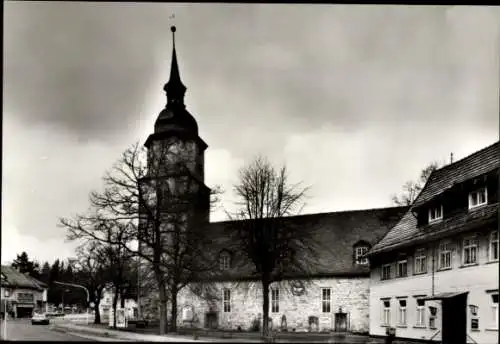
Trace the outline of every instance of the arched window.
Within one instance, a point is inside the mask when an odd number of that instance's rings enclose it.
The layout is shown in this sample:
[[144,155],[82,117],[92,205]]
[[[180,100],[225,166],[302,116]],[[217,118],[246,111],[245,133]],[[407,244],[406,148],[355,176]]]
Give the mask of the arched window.
[[361,240],[362,241],[359,241],[353,245],[354,255],[354,263],[356,264],[363,265],[367,265],[368,263],[368,259],[365,254],[369,251],[370,247],[369,243],[366,242]]
[[222,251],[219,256],[219,262],[220,270],[226,270],[230,269],[231,265],[231,257],[230,253],[226,251]]

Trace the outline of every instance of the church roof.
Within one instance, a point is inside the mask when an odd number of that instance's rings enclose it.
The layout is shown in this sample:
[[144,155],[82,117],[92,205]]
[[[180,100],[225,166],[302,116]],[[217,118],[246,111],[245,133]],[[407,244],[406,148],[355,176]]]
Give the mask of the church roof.
[[[312,232],[314,241],[318,244],[316,264],[312,268],[312,274],[308,277],[335,276],[367,276],[369,272],[369,265],[354,264],[354,246],[361,241],[373,246],[377,241],[381,239],[406,211],[409,207],[391,207],[385,208],[334,212],[302,215],[289,217],[285,219],[295,226]],[[227,234],[227,230],[237,230],[237,226],[244,221],[225,221],[211,223],[208,229],[213,238],[214,246],[210,249],[219,252],[225,249],[231,251],[232,244]],[[219,279],[226,280],[252,278],[252,265],[248,263],[244,269],[239,263],[236,268],[226,273],[218,275]],[[237,259],[242,256],[237,251],[233,256]]]

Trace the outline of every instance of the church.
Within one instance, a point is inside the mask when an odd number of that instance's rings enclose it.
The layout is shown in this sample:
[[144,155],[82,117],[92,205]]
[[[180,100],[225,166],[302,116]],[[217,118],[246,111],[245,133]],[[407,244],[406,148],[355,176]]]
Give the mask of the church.
[[[361,333],[369,333],[369,299],[370,267],[365,255],[396,223],[406,211],[408,207],[392,207],[388,208],[357,210],[292,216],[286,219],[294,225],[313,230],[319,243],[317,262],[308,276],[301,276],[291,283],[281,283],[271,286],[269,315],[272,328],[284,331],[345,331]],[[156,161],[155,152],[161,151],[162,147],[174,145],[176,150],[184,153],[189,159],[185,171],[202,192],[201,201],[196,204],[193,209],[205,222],[204,226],[212,238],[211,244],[206,247],[217,260],[217,278],[203,283],[210,283],[215,294],[215,298],[200,297],[190,285],[182,289],[178,296],[178,327],[189,326],[201,328],[215,328],[227,330],[258,331],[262,323],[262,294],[259,280],[248,270],[239,268],[237,262],[241,255],[231,250],[224,233],[227,228],[237,226],[236,221],[209,222],[210,203],[209,198],[210,189],[204,183],[204,153],[208,146],[200,136],[196,120],[186,109],[184,102],[186,87],[181,80],[175,48],[175,27],[172,27],[173,43],[170,78],[164,87],[167,97],[166,107],[161,111],[154,125],[154,131],[144,144],[148,149],[148,166],[156,166],[162,162]],[[140,300],[140,307],[144,316],[149,313],[155,316],[158,312],[153,294]]]

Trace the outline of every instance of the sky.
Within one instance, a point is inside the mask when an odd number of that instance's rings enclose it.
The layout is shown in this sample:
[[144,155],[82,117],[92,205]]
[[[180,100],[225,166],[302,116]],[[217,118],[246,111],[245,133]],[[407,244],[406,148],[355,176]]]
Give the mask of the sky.
[[417,178],[421,169],[434,159],[448,164],[451,151],[458,160],[498,140],[499,127],[500,33],[500,7],[265,4],[233,4],[26,2],[4,2],[4,45],[2,203],[2,263],[10,261],[24,250],[34,259],[50,262],[74,256],[75,243],[65,242],[65,229],[57,227],[58,219],[87,211],[89,192],[100,188],[103,174],[128,146],[138,141],[144,143],[166,101],[162,87],[168,79],[172,46],[170,26],[176,24],[176,45],[182,82],[187,86],[186,105],[198,122],[201,136],[209,146],[205,154],[207,186],[220,185],[225,191],[220,206],[211,216],[213,221],[226,220],[224,210],[234,209],[235,198],[232,189],[241,167],[260,153],[279,166],[286,163],[291,180],[310,187],[303,213],[311,213],[392,206],[391,195],[400,192],[405,181]]

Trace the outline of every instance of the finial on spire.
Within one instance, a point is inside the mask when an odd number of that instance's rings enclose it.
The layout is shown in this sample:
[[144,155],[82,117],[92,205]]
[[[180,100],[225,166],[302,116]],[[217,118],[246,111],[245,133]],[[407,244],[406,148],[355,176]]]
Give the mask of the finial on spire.
[[175,50],[175,36],[176,28],[173,24],[170,29],[171,29],[172,34],[173,46]]

